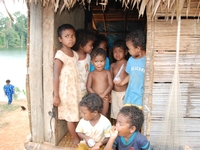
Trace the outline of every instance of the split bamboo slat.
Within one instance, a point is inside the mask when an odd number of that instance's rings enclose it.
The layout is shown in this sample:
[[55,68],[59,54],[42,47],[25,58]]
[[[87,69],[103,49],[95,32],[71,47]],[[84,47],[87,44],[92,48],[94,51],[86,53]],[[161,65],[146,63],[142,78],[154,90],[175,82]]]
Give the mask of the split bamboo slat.
[[[152,113],[150,118],[147,114],[146,117],[147,119],[144,124],[146,131],[144,131],[148,136],[152,144],[156,142],[155,140],[158,136],[160,127],[162,126],[162,120],[165,115],[169,99],[169,93],[172,82],[175,67],[176,59],[176,54],[177,22],[175,19],[172,23],[165,20],[157,19],[156,21],[152,21],[148,26],[148,30],[149,34],[147,41],[147,60],[146,65],[147,63],[145,86],[145,96],[153,97],[149,103],[150,109]],[[179,70],[180,86],[182,109],[184,120],[183,138],[186,145],[187,145],[194,150],[196,149],[200,149],[200,145],[199,141],[200,137],[200,128],[199,124],[200,120],[200,112],[199,114],[200,106],[200,25],[197,21],[197,19],[182,19],[181,22],[180,47],[179,60]],[[149,67],[153,61],[153,67],[151,70]],[[153,79],[153,83],[149,80]],[[144,100],[146,105],[148,103]],[[147,112],[145,109],[145,115]]]
[[[183,134],[181,138],[182,138],[185,144],[186,145],[187,145],[193,150],[199,150],[200,147],[199,144],[200,129],[197,126],[198,123],[199,125],[199,119],[195,118],[194,117],[191,121],[191,118],[184,118],[184,130]],[[155,141],[154,139],[158,139],[157,138],[159,135],[158,129],[160,129],[162,125],[161,122],[161,118],[160,120],[156,119],[158,120],[154,119],[156,120],[152,120],[151,125],[151,133],[150,140],[152,145],[153,145]]]

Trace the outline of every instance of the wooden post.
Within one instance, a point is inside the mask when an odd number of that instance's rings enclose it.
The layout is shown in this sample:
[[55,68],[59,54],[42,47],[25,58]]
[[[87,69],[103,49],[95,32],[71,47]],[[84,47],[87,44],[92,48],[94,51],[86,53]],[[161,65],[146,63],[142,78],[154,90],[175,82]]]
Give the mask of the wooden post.
[[[153,91],[154,77],[153,78],[154,72],[154,31],[155,21],[152,21],[151,17],[147,14],[147,36],[146,53],[146,66],[145,83],[144,101],[144,103],[151,112],[152,108],[152,95]],[[146,126],[146,136],[149,140],[150,139],[150,135],[151,119],[151,114],[152,113],[148,112],[145,122]],[[147,11],[148,13],[148,10]],[[150,10],[149,11],[150,13]],[[145,110],[145,107],[144,108]]]
[[51,116],[47,113],[50,111],[52,111],[53,105],[52,101],[53,97],[53,67],[54,47],[54,32],[55,34],[54,27],[54,12],[51,7],[47,7],[43,8],[43,88],[44,108],[44,133],[45,141],[53,143],[55,143],[55,134],[54,130],[55,118],[51,118]]
[[42,47],[43,42],[42,39],[42,11],[43,7],[40,1],[38,1],[37,5],[33,3],[30,4],[30,47],[29,70],[28,68],[29,74],[30,95],[31,107],[31,119],[32,127],[31,131],[32,135],[32,140],[33,142],[37,142],[39,143],[44,141],[44,126],[43,111],[44,113],[43,106],[43,95],[42,88],[43,90],[42,65],[43,62],[42,59],[43,52]]

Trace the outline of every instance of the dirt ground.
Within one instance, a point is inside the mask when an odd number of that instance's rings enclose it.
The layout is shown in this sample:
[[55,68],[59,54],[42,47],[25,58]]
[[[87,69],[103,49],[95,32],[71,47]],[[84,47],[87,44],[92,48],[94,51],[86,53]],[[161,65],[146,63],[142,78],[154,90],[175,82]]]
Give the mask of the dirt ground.
[[[0,116],[0,125],[1,123],[0,130],[0,150],[25,150],[24,145],[26,138],[30,133],[29,127],[28,110],[23,111],[22,112],[21,107],[20,107],[13,111],[2,113],[4,114]],[[24,106],[27,108],[27,102],[24,98],[24,100],[17,100],[13,101],[12,105],[15,105]],[[6,102],[0,102],[0,105],[6,104]]]

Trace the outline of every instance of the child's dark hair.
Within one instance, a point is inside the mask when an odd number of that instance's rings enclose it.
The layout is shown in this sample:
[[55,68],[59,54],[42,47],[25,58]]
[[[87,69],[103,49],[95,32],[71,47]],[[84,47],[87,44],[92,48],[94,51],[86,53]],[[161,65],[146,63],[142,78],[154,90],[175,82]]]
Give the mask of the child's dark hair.
[[6,79],[6,83],[9,83],[12,82],[8,79],[7,81]]
[[97,56],[98,55],[102,55],[105,59],[106,57],[106,51],[104,49],[100,48],[95,48],[95,50],[94,48],[90,54],[91,58],[91,60]]
[[125,51],[128,49],[124,40],[119,39],[113,42],[113,49],[117,47],[120,47]]
[[79,104],[79,106],[87,107],[89,111],[94,112],[94,111],[98,111],[98,113],[102,113],[101,112],[103,108],[103,101],[100,96],[94,93],[90,93],[86,95],[82,98],[82,99]]
[[124,115],[124,116],[129,118],[130,126],[130,127],[134,126],[136,127],[136,131],[139,131],[141,128],[144,121],[144,115],[142,111],[142,109],[141,111],[138,107],[134,106],[126,106],[122,107],[119,113]]
[[97,36],[96,34],[96,39],[93,45],[94,45],[94,49],[95,48],[99,47],[100,43],[104,41],[105,42],[106,42],[107,44],[108,40],[106,36],[102,34],[98,34]]
[[140,29],[133,31],[129,33],[126,37],[126,42],[129,41],[131,41],[132,42],[134,47],[136,48],[138,46],[142,49],[140,50],[146,51],[146,36],[144,32],[145,31],[143,31]]
[[95,41],[96,39],[94,34],[90,31],[83,29],[79,29],[77,30],[76,31],[76,42],[74,46],[73,45],[73,50],[77,51],[80,47],[81,46],[83,47],[84,46],[90,41]]
[[69,29],[71,29],[75,31],[75,28],[70,24],[62,24],[62,25],[58,27],[57,31],[58,37],[61,37],[62,35],[62,31]]

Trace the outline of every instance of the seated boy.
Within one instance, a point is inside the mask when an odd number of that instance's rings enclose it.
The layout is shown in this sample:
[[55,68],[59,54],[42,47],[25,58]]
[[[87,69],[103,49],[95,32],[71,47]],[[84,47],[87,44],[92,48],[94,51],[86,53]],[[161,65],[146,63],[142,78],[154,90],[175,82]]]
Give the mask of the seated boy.
[[79,104],[81,113],[83,118],[80,121],[77,126],[76,131],[80,138],[83,139],[79,145],[78,146],[77,150],[102,150],[107,142],[109,138],[110,134],[109,132],[111,125],[110,121],[105,117],[106,116],[101,115],[101,113],[103,106],[103,102],[101,98],[96,94],[92,93],[93,94],[88,94],[84,96],[82,100]]
[[120,111],[117,117],[117,121],[116,126],[111,127],[110,134],[110,138],[104,150],[151,150],[150,145],[150,143],[144,135],[142,135],[139,131],[141,128],[144,121],[144,116],[142,110],[135,106],[124,106]]

